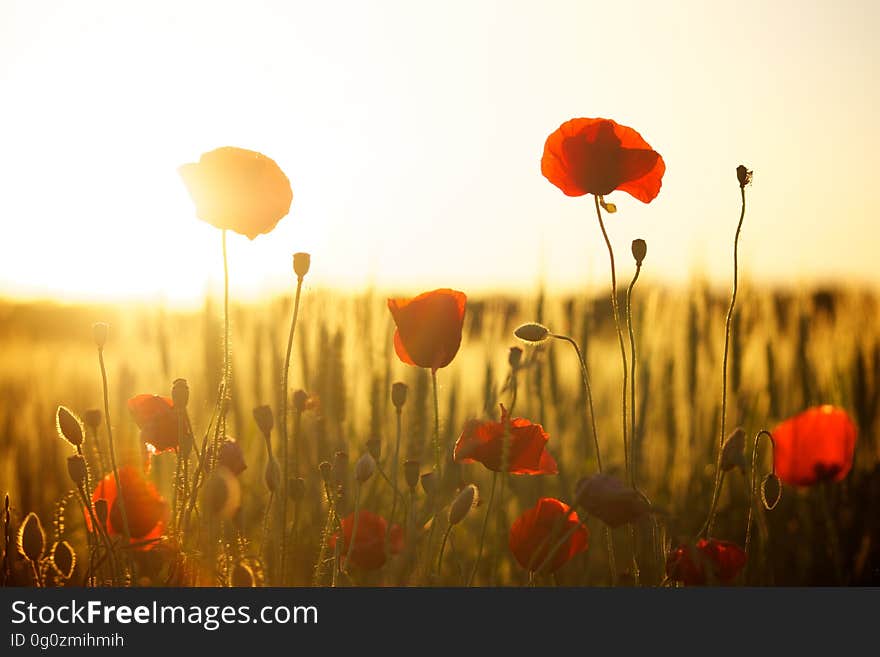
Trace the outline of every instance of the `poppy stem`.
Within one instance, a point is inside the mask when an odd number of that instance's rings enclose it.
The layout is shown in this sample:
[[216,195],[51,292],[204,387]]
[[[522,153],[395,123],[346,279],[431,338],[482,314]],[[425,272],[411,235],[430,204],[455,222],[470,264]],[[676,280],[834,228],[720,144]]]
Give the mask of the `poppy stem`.
[[[749,512],[747,518],[747,523],[745,541],[744,546],[746,554],[750,556],[751,527],[753,511],[757,507],[755,498],[755,494],[757,487],[758,448],[761,437],[765,436],[772,441],[773,439],[772,434],[766,430],[760,430],[755,437],[752,461],[751,475],[749,487]],[[758,517],[762,541],[766,541],[766,524],[761,513]]]
[[[738,288],[738,245],[746,208],[745,199],[745,185],[741,185],[741,212],[735,236],[733,256],[734,256],[733,283],[732,293],[725,324],[725,339],[722,364],[722,397],[720,437],[719,447],[723,446],[725,435],[726,414],[727,406],[727,373],[730,337],[732,328],[732,322]],[[720,464],[720,450],[719,452],[719,466]]]
[[441,457],[440,439],[439,410],[438,388],[436,370],[432,368],[431,372],[433,395],[434,417],[434,438],[435,466],[437,473],[438,483],[442,484]]
[[[494,472],[493,475],[489,498],[483,520],[478,551],[470,576],[467,582],[467,586],[472,586],[475,577],[478,570],[483,550],[486,533],[495,493],[498,476],[498,472]],[[442,558],[442,547],[441,549],[441,560]],[[440,570],[438,564],[438,572]]]
[[629,335],[631,360],[630,381],[630,415],[631,419],[630,434],[630,482],[632,487],[636,488],[636,367],[637,363],[635,338],[632,317],[632,294],[641,270],[641,263],[637,263],[635,273],[631,282],[627,289],[625,309]]
[[602,217],[599,196],[594,194],[595,207],[599,224],[609,255],[611,274],[611,294],[612,308],[621,354],[623,368],[622,413],[622,421],[625,467],[629,479],[630,471],[627,423],[627,359],[621,323],[617,293],[616,270],[613,250]]
[[454,525],[449,524],[445,532],[444,533],[440,548],[437,566],[437,576],[440,577],[442,570],[442,563],[446,545],[451,532]]
[[[220,425],[219,440],[224,440],[226,432],[226,417],[228,408],[227,399],[229,392],[231,373],[230,350],[229,296],[229,276],[227,246],[227,229],[222,229],[222,248],[224,275],[224,359],[222,396],[220,411]],[[215,445],[215,455],[219,445],[219,441]]]
[[399,465],[399,453],[402,431],[402,407],[396,407],[396,434],[395,449],[392,464],[391,480],[390,483],[392,490],[392,506],[387,525],[385,540],[385,546],[386,556],[390,556],[390,536],[396,511],[399,492],[398,491],[397,484]]
[[111,424],[109,398],[108,382],[105,365],[102,346],[98,346],[98,358],[102,378],[104,409],[108,436],[109,449],[111,461],[111,465],[117,490],[117,501],[122,519],[123,529],[123,534],[127,544],[131,537],[126,509],[125,496],[116,461],[115,450]]

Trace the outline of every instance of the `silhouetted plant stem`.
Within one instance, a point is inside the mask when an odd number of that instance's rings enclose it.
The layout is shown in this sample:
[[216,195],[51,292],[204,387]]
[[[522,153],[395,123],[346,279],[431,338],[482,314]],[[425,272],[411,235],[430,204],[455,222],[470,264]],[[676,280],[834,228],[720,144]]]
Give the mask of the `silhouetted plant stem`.
[[[467,582],[468,587],[472,585],[477,572],[482,555],[490,513],[494,499],[498,476],[498,472],[494,472],[490,489],[490,493],[485,514],[483,519],[478,550],[474,564]],[[441,549],[441,560],[442,558],[442,547]]]
[[[229,393],[231,373],[230,340],[229,301],[229,276],[227,246],[227,229],[222,229],[222,248],[224,275],[224,358],[222,395],[220,411],[220,440],[224,439],[226,432],[226,417],[228,409],[227,397]],[[219,442],[214,445],[215,456],[219,446]]]
[[102,379],[103,395],[105,418],[107,428],[109,449],[111,464],[118,495],[117,495],[123,527],[123,534],[127,544],[130,540],[130,532],[125,501],[124,490],[119,476],[115,452],[115,448],[112,431],[109,400],[108,382],[105,365],[102,346],[98,346],[98,355],[99,363]]
[[440,576],[442,567],[442,563],[446,545],[450,534],[454,525],[449,524],[443,536],[441,543],[438,560],[437,567],[437,575]]
[[630,413],[631,417],[630,434],[630,482],[632,487],[636,488],[636,368],[637,362],[636,347],[632,314],[632,294],[641,270],[641,263],[637,263],[635,273],[626,293],[626,316],[629,334],[631,359],[630,384]]
[[580,367],[582,379],[590,420],[598,471],[601,473],[603,469],[600,451],[590,380],[587,366],[580,349],[576,341],[568,336],[550,333],[550,337],[565,341],[572,345],[576,353]]
[[359,516],[362,484],[358,483],[355,491],[354,514],[351,538],[345,558],[345,570],[348,571],[351,566],[350,559],[353,552],[356,541],[359,522]]
[[627,358],[626,354],[617,296],[617,288],[615,262],[613,250],[602,217],[599,195],[594,195],[595,207],[599,224],[609,255],[611,275],[611,294],[612,308],[621,354],[623,374],[622,407],[622,422],[625,464],[626,473],[628,478],[630,473],[627,421]]
[[395,447],[392,464],[392,470],[390,483],[392,490],[392,503],[391,512],[388,520],[385,538],[385,549],[387,554],[390,554],[390,535],[393,524],[396,511],[399,492],[397,486],[399,463],[399,452],[402,433],[402,407],[396,407],[396,434]]
[[434,435],[433,439],[434,445],[435,466],[437,473],[438,485],[442,485],[441,455],[439,417],[439,409],[438,388],[436,370],[432,369],[431,371],[433,395],[434,417]]

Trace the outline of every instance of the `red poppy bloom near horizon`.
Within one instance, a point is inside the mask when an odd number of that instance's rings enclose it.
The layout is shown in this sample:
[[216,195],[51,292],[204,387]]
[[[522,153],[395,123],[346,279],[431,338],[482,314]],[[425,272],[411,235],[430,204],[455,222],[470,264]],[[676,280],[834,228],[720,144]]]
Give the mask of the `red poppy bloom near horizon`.
[[825,480],[840,481],[845,478],[851,469],[857,435],[856,425],[845,410],[829,405],[823,405],[810,408],[780,423],[772,432],[774,473],[785,483],[797,486],[810,486]]
[[682,544],[670,553],[667,558],[666,571],[669,578],[691,586],[710,583],[727,584],[734,580],[744,567],[747,561],[747,555],[739,546],[731,542],[712,538],[698,540],[695,546]]
[[[365,570],[375,570],[380,568],[386,563],[385,540],[387,521],[381,516],[366,510],[360,510],[358,514],[357,532],[354,539],[354,546],[350,553],[351,564]],[[341,539],[340,553],[343,562],[348,554],[354,528],[354,514],[353,512],[341,520],[342,528],[342,537],[338,531],[330,538],[328,546],[331,550],[335,549],[337,541]],[[398,525],[393,523],[389,536],[389,549],[392,555],[402,551],[404,542],[402,528]]]
[[178,171],[195,204],[198,218],[220,229],[228,229],[247,236],[251,241],[258,235],[270,232],[289,211],[293,197],[290,181],[274,160],[258,152],[230,146],[226,146],[204,153],[198,163],[183,164]]
[[[515,520],[510,529],[509,536],[509,547],[517,562],[527,571],[534,571],[542,565],[558,541],[580,523],[577,513],[568,505],[555,498],[540,498],[535,507],[526,511]],[[587,527],[579,527],[556,551],[544,571],[550,573],[555,572],[576,555],[588,549],[589,533]]]
[[[154,484],[146,479],[137,468],[127,465],[118,469],[124,498],[126,515],[132,541],[137,542],[160,538],[163,532],[168,515],[168,504],[159,494]],[[92,495],[92,503],[96,502],[100,499],[106,500],[108,505],[107,532],[111,535],[124,535],[124,526],[114,474],[110,471],[97,485]]]
[[457,463],[481,463],[490,470],[498,472],[502,470],[503,450],[506,432],[509,424],[508,466],[506,471],[512,474],[530,475],[549,474],[558,474],[558,466],[555,460],[545,448],[550,436],[540,424],[535,424],[524,418],[510,418],[507,410],[502,403],[501,408],[502,416],[500,422],[472,420],[467,422],[454,447],[453,460]]
[[172,398],[149,394],[141,394],[130,398],[127,403],[128,408],[133,418],[140,429],[142,440],[150,446],[155,454],[179,448],[179,421],[178,414],[174,411]]
[[387,304],[396,325],[394,340],[395,351],[402,362],[419,367],[428,368],[435,372],[451,363],[460,348],[467,297],[463,292],[450,289],[438,289],[410,298],[388,298]]
[[574,118],[564,123],[546,139],[540,167],[544,176],[568,196],[581,196],[587,194],[602,196],[620,190],[645,203],[652,201],[659,193],[665,169],[663,158],[634,129],[603,118]]

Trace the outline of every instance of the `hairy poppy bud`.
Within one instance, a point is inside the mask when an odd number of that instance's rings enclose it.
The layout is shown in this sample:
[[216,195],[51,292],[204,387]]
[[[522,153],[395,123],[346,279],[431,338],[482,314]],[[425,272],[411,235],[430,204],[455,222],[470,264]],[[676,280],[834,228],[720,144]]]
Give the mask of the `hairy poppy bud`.
[[392,404],[399,410],[404,406],[407,398],[408,386],[402,382],[396,382],[392,384],[391,393]]
[[413,490],[417,487],[420,477],[420,465],[419,461],[413,460],[408,460],[403,463],[405,480],[409,488]]
[[306,410],[309,397],[308,393],[305,390],[299,389],[293,393],[292,402],[293,400],[293,407],[298,413],[302,413]]
[[84,457],[79,454],[71,455],[67,460],[67,466],[69,475],[71,479],[76,485],[79,488],[83,486],[87,479],[87,465]]
[[650,505],[638,491],[626,485],[618,478],[611,475],[599,473],[582,478],[576,485],[575,501],[589,513],[600,519],[610,527],[614,528],[637,520],[648,513],[651,509]]
[[172,398],[174,409],[182,410],[186,408],[189,400],[189,389],[187,381],[181,377],[173,381],[172,388]]
[[298,278],[303,279],[310,269],[310,253],[298,252],[293,255],[293,265],[294,271]]
[[741,188],[743,188],[751,182],[752,178],[753,171],[748,169],[743,165],[739,165],[736,170],[737,179]]
[[468,484],[456,497],[450,506],[448,518],[450,525],[455,525],[462,521],[473,507],[478,503],[478,488],[473,484]]
[[781,499],[782,491],[782,486],[779,478],[773,473],[769,473],[763,480],[761,486],[761,496],[762,502],[767,510],[773,510]]
[[109,507],[108,502],[105,498],[100,498],[95,500],[93,505],[96,517],[100,524],[106,527],[107,525],[109,513]]
[[306,481],[301,477],[294,478],[291,478],[288,483],[288,494],[293,501],[298,502],[304,499],[306,490]]
[[109,328],[109,324],[102,322],[93,324],[93,337],[96,345],[100,350],[105,346],[108,336]]
[[255,587],[255,577],[252,569],[245,563],[240,562],[235,564],[230,575],[230,584],[232,587],[247,588]]
[[721,467],[722,471],[727,472],[738,466],[744,472],[746,468],[744,453],[745,445],[745,432],[741,427],[737,427],[728,437],[724,442],[722,447],[721,462]]
[[319,465],[319,471],[325,484],[329,485],[332,481],[332,465],[327,461],[322,461]]
[[355,468],[355,477],[361,485],[371,478],[376,468],[376,462],[369,452],[366,452],[357,462]]
[[519,346],[514,346],[510,347],[508,357],[508,362],[511,368],[515,370],[519,367],[522,359],[523,351]]
[[366,445],[368,452],[373,458],[377,463],[380,459],[381,449],[381,440],[378,438],[372,438],[367,441]]
[[73,447],[81,447],[84,438],[83,430],[79,420],[70,410],[63,406],[59,406],[56,413],[56,426],[60,436],[70,443]]
[[83,416],[84,424],[96,432],[102,421],[102,414],[100,410],[96,409],[89,409],[84,412]]
[[234,475],[240,475],[247,467],[244,457],[243,451],[238,441],[230,438],[226,438],[220,447],[218,455],[218,460],[221,465],[225,467]]
[[420,480],[422,488],[426,495],[430,497],[436,493],[437,487],[437,476],[433,470],[420,476]]
[[241,488],[238,479],[225,466],[221,465],[213,470],[206,481],[203,496],[203,504],[207,513],[222,518],[231,518],[239,508],[241,500]]
[[640,266],[646,256],[647,250],[646,242],[642,239],[634,239],[631,246],[632,253],[637,265]]
[[38,562],[42,556],[45,546],[45,534],[39,518],[35,513],[31,512],[26,517],[19,529],[18,536],[18,543],[19,551],[29,560],[34,563]]
[[282,475],[280,466],[278,462],[274,457],[270,456],[266,466],[265,475],[265,482],[270,492],[275,493],[280,488]]
[[253,416],[259,428],[265,437],[268,438],[273,428],[274,422],[272,410],[269,406],[264,405],[253,408]]
[[76,561],[76,556],[74,551],[70,544],[66,541],[61,541],[54,544],[51,551],[51,564],[57,573],[61,578],[66,580],[72,577]]
[[549,338],[550,332],[548,328],[538,323],[528,323],[518,326],[514,331],[514,335],[525,342],[538,343],[542,342]]

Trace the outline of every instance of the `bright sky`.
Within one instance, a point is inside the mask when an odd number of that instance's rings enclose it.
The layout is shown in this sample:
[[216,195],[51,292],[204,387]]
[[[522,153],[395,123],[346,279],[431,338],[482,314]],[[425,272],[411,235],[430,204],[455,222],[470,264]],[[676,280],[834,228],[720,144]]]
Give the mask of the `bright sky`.
[[877,176],[880,57],[875,31],[880,22],[880,2],[815,0],[477,2],[472,0],[339,2],[239,1],[0,0],[0,293],[72,299],[137,297],[193,300],[222,277],[219,231],[199,221],[175,169],[222,144],[258,150],[275,159],[293,181],[293,210],[269,236],[230,239],[232,285],[238,294],[291,286],[290,253],[301,250],[312,252],[312,285],[374,285],[412,292],[436,287],[534,289],[541,276],[555,289],[607,281],[608,262],[589,197],[567,198],[540,175],[540,158],[547,135],[572,116],[605,117],[633,127],[664,157],[668,168],[659,197],[647,206],[618,191],[609,197],[620,209],[607,223],[626,277],[632,269],[628,243],[637,236],[649,243],[643,279],[682,281],[697,272],[726,283],[731,271],[730,249],[740,206],[734,167],[742,162],[755,170],[742,241],[742,270],[751,278],[800,284],[826,278],[880,282],[877,260],[880,193]]

